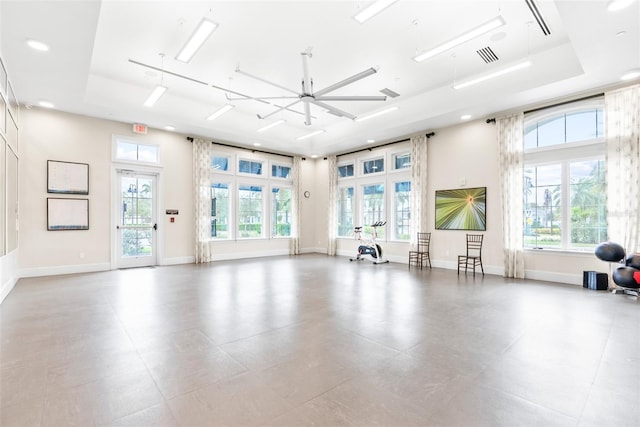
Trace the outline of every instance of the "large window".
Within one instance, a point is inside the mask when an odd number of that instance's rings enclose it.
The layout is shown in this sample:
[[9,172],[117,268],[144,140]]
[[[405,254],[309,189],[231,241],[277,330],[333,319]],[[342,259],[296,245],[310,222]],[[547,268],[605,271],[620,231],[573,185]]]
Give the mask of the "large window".
[[238,230],[240,238],[254,238],[262,236],[263,224],[263,186],[240,185],[238,193]]
[[217,239],[227,239],[230,237],[229,230],[229,214],[230,210],[229,201],[229,185],[225,183],[214,183],[211,188],[211,237]]
[[529,115],[525,120],[524,221],[524,248],[590,251],[599,243],[606,240],[606,191],[604,151],[604,125],[602,99],[596,99],[586,103],[569,104],[561,108]]
[[410,241],[411,197],[411,178],[410,174],[411,158],[409,143],[404,143],[371,152],[363,152],[363,156],[348,156],[337,165],[338,184],[336,202],[337,237],[354,238],[354,226],[363,226],[364,236],[370,236],[373,231],[371,225],[379,221],[385,221],[386,225],[377,229],[378,239],[406,242]]
[[272,237],[287,237],[291,236],[291,188],[273,187],[272,192],[271,207],[272,213],[271,217]]

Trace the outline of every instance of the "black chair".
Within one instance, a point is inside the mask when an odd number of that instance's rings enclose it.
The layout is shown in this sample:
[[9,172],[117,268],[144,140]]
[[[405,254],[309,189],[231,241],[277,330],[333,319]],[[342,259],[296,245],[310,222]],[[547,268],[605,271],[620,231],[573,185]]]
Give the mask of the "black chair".
[[475,276],[476,265],[480,265],[483,277],[484,273],[481,254],[482,250],[483,236],[482,234],[467,234],[466,237],[467,244],[466,255],[458,255],[458,275],[460,272],[460,267],[464,265],[465,275],[469,266],[473,266],[473,275]]
[[422,268],[427,262],[430,269],[431,267],[429,249],[430,251],[430,232],[417,232],[417,250],[409,252],[409,269],[413,265]]

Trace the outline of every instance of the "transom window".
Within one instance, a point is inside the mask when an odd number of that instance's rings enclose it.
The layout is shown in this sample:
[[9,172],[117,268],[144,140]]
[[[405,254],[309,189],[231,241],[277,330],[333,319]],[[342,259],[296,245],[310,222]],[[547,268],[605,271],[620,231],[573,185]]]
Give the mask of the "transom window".
[[115,153],[115,160],[140,162],[158,164],[159,162],[159,147],[155,145],[142,144],[137,142],[118,139],[116,142]]
[[262,169],[263,163],[259,161],[242,160],[242,158],[239,162],[239,172],[242,173],[257,175],[262,175]]

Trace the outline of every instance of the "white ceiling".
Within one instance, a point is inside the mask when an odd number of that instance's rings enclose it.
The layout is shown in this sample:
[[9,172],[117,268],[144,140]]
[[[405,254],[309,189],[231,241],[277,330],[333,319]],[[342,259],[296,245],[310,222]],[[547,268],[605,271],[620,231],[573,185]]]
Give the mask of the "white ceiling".
[[[0,5],[0,48],[18,101],[27,106],[50,100],[58,110],[161,128],[172,124],[177,132],[245,146],[261,143],[260,149],[304,155],[341,153],[365,146],[370,138],[380,143],[458,123],[463,113],[479,118],[572,95],[586,93],[619,84],[623,72],[640,66],[640,1],[619,12],[607,12],[607,1],[536,1],[552,32],[545,37],[523,0],[460,0],[400,1],[362,25],[352,18],[369,1],[23,1],[1,0]],[[378,73],[331,93],[335,95],[377,95],[386,87],[401,95],[384,101],[336,101],[327,103],[360,117],[396,105],[399,110],[368,121],[357,122],[312,106],[313,124],[306,127],[303,115],[282,111],[263,121],[256,116],[276,111],[276,107],[251,100],[233,101],[236,108],[212,122],[205,118],[227,102],[223,88],[251,96],[282,96],[290,93],[235,72],[236,68],[298,92],[303,75],[301,53],[311,47],[310,73],[316,91],[372,67],[379,67]],[[507,25],[418,64],[412,58],[419,52],[436,46],[500,14]],[[175,60],[175,56],[204,16],[220,25],[188,65]],[[489,72],[529,58],[533,66],[462,90],[452,89],[453,81]],[[162,82],[169,90],[153,107],[142,106],[152,89]],[[487,65],[475,51],[489,45],[500,60]],[[43,53],[30,49],[25,42],[31,38],[47,43],[51,49]],[[202,84],[134,64],[129,59],[206,83]],[[260,134],[255,130],[281,117],[287,123]],[[321,129],[326,132],[300,142],[296,137]],[[302,113],[301,103],[293,107]]]

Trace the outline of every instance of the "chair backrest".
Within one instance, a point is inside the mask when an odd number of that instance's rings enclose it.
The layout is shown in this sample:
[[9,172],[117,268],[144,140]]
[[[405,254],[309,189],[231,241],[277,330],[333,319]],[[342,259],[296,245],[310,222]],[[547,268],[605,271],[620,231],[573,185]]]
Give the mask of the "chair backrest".
[[482,245],[483,241],[483,234],[466,234],[467,246],[467,256],[481,256]]
[[429,232],[418,232],[417,235],[417,248],[418,252],[429,252],[430,239],[431,233]]

